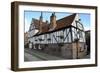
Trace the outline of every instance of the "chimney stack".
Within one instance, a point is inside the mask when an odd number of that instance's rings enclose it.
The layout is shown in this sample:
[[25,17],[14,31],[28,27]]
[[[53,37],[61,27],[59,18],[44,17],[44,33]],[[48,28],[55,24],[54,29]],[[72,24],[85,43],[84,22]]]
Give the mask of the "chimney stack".
[[50,21],[51,29],[53,29],[57,26],[56,21],[56,19],[55,12],[53,13],[52,14],[50,18]]

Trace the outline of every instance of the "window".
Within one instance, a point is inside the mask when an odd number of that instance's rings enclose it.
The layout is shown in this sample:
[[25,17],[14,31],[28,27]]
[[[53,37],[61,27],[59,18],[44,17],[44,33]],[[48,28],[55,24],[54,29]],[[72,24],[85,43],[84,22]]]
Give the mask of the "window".
[[83,24],[79,21],[76,21],[76,28],[81,29],[79,30],[84,30]]

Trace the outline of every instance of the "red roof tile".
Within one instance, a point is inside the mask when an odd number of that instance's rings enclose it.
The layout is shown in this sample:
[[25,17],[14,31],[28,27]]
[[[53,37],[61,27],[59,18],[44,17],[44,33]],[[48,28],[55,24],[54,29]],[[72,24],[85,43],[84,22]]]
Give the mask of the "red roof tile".
[[67,27],[71,25],[76,15],[77,14],[72,14],[72,15],[65,17],[56,21],[57,26],[56,26],[55,30],[58,29],[65,27]]
[[[57,20],[56,22],[57,26],[51,31],[48,30],[53,28],[49,28],[51,27],[49,25],[51,24],[46,24],[46,22],[43,22],[42,25],[42,31],[39,33],[35,35],[37,35],[48,32],[52,32],[57,30],[60,29],[71,26],[72,23],[75,18],[76,14],[71,14],[73,15],[70,15],[61,19]],[[39,29],[39,20],[35,19],[33,19],[34,21],[35,26]]]

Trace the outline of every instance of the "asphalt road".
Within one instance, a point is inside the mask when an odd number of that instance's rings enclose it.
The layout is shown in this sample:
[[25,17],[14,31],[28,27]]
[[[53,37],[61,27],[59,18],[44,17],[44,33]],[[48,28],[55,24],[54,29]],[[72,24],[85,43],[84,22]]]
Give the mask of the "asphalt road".
[[25,51],[24,57],[24,61],[34,61],[32,60],[37,61],[41,61],[41,59],[37,57],[26,52]]
[[[40,51],[34,50],[33,49],[25,48],[24,51],[24,61],[43,61],[47,60],[45,61],[50,60],[66,60],[63,58],[52,55],[47,54]],[[82,59],[87,59],[91,56],[87,55]]]
[[37,61],[50,60],[64,60],[64,58],[62,58],[50,55],[42,52],[31,49],[27,48],[25,48],[24,51],[24,61]]

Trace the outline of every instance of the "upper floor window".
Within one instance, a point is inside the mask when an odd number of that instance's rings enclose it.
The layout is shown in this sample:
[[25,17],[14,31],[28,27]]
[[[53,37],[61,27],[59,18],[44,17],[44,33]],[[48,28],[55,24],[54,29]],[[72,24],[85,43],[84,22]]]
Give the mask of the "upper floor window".
[[79,20],[74,22],[76,22],[76,28],[79,28],[80,30],[84,30],[83,24],[79,21],[81,20],[80,18]]

